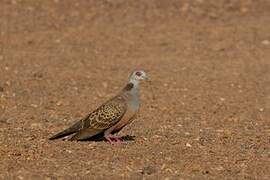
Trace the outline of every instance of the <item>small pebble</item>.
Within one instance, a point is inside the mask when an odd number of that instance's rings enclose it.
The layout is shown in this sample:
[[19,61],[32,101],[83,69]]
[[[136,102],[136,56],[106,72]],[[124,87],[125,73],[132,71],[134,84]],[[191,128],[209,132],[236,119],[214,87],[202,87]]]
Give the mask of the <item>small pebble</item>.
[[158,171],[157,170],[154,166],[147,166],[145,167],[144,167],[141,173],[143,174],[150,175]]
[[17,2],[16,0],[12,0],[11,2],[14,6],[15,4],[16,6]]
[[259,111],[262,112],[264,111],[264,108],[260,108]]
[[191,134],[188,132],[183,133],[187,136],[189,136]]
[[264,45],[270,45],[270,41],[268,40],[263,40],[261,43]]
[[40,123],[32,123],[31,126],[33,128],[41,128],[42,126],[42,124]]
[[226,99],[221,97],[220,100],[222,101],[226,101],[224,100]]
[[109,87],[108,86],[108,83],[104,82],[102,82],[102,86],[105,88]]
[[248,8],[244,7],[243,7],[240,9],[241,13],[245,13],[248,12]]
[[35,104],[31,104],[30,106],[36,108],[39,106]]
[[224,167],[220,166],[216,166],[218,167],[212,168],[212,169],[220,171],[224,170]]

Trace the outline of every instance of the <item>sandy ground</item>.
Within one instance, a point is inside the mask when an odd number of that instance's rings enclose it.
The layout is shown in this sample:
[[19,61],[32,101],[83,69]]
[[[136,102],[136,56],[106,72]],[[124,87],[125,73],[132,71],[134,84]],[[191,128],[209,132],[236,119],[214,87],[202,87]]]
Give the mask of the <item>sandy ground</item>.
[[[57,0],[0,0],[0,7],[0,179],[167,179],[270,179],[270,4],[269,0],[179,0],[139,1],[113,0],[87,1]],[[139,117],[118,135],[134,136],[134,141],[128,141],[124,144],[112,146],[107,142],[73,142],[58,140],[49,142],[48,137],[64,129],[117,93],[124,86],[131,71],[137,68],[145,69],[153,82],[152,88],[147,82],[141,85],[141,96],[142,104]]]

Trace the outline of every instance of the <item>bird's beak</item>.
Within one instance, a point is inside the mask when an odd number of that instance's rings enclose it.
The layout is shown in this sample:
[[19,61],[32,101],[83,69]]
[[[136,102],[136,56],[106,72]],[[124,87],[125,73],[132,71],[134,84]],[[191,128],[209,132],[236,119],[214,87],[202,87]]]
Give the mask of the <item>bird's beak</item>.
[[145,81],[150,82],[151,81],[147,75],[145,78]]

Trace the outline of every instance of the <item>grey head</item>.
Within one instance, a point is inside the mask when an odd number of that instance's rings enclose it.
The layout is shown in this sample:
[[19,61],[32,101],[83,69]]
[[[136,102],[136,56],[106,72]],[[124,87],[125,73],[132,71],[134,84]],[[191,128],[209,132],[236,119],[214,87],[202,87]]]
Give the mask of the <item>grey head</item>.
[[141,70],[136,70],[132,72],[129,78],[129,83],[132,83],[134,86],[134,88],[138,88],[140,82],[147,79],[147,75],[146,75],[145,71]]
[[136,70],[132,72],[129,77],[128,83],[123,90],[128,93],[133,95],[134,96],[138,95],[139,87],[140,82],[147,79],[147,75],[146,75],[145,71],[141,70]]

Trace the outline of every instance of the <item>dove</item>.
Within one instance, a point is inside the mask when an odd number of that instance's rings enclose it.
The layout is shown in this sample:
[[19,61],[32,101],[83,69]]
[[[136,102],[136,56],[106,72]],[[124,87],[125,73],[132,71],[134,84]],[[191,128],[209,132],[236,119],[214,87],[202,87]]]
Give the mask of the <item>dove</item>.
[[92,140],[104,138],[111,143],[121,143],[123,140],[119,137],[115,135],[117,133],[127,125],[133,121],[140,108],[139,87],[140,82],[147,79],[146,71],[140,70],[136,70],[132,72],[126,85],[117,95],[110,99],[99,107],[71,126],[63,131],[58,133],[48,139],[52,140],[64,137],[73,134],[69,140],[73,141]]

